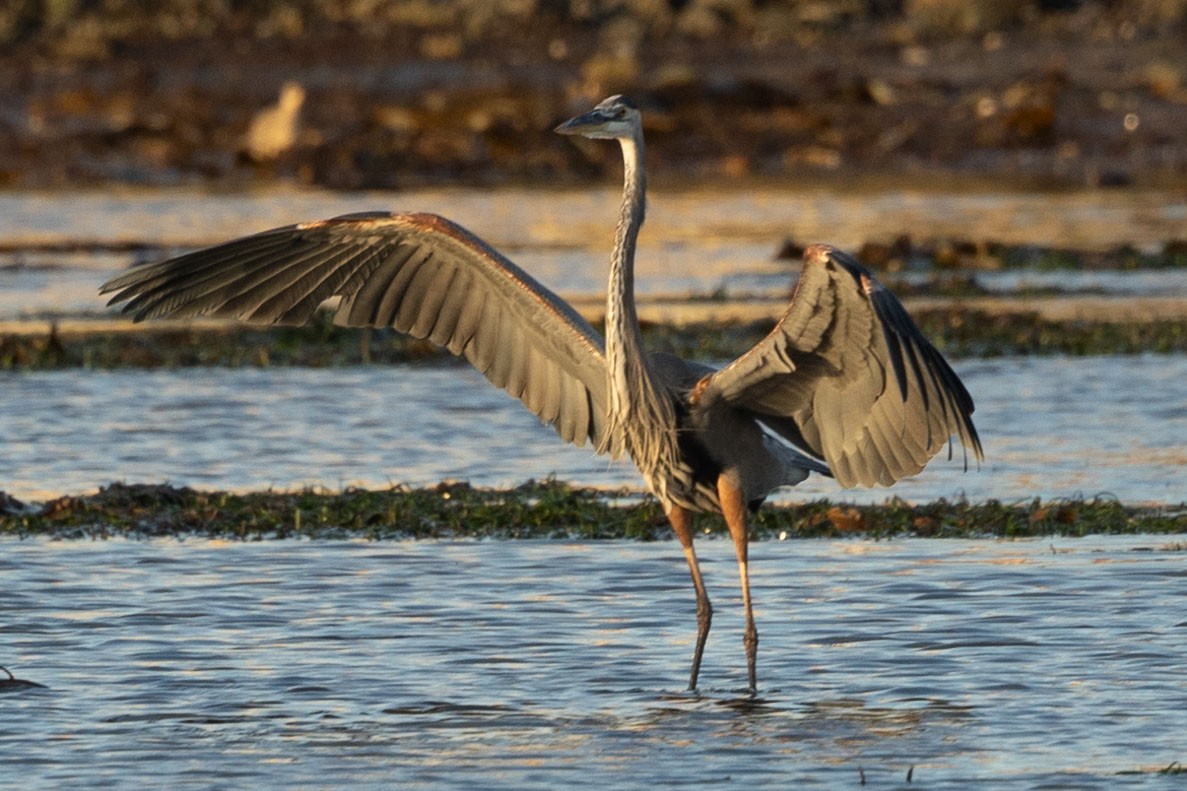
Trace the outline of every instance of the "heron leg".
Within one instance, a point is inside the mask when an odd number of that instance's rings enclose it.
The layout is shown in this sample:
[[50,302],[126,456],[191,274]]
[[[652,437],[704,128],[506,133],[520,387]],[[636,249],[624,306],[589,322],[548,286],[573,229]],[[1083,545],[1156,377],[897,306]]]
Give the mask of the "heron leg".
[[676,536],[682,546],[690,571],[696,594],[697,606],[697,622],[698,630],[690,675],[689,690],[696,689],[703,652],[710,629],[712,617],[712,607],[706,592],[693,543],[692,516],[687,510],[675,505],[666,513]]
[[743,642],[747,657],[749,688],[752,693],[757,690],[756,671],[756,662],[758,639],[753,613],[748,571],[748,508],[741,490],[723,476],[718,481],[718,492],[723,514],[734,542],[738,562],[746,621]]

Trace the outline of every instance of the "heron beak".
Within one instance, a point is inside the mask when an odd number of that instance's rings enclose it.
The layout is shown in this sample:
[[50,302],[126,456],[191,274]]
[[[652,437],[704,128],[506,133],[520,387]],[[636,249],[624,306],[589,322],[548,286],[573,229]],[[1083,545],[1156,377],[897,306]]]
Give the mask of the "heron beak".
[[596,110],[574,117],[556,127],[554,131],[559,134],[566,135],[581,135],[601,128],[607,120],[604,114]]

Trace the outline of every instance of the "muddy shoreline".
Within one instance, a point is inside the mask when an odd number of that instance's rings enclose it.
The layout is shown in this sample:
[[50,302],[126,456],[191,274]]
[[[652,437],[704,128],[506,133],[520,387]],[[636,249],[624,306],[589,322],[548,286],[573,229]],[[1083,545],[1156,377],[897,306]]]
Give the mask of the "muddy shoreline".
[[[930,2],[900,3],[731,3],[707,13],[695,3],[517,3],[478,15],[479,3],[390,4],[378,13],[324,10],[317,4],[260,4],[249,9],[187,12],[169,1],[137,16],[107,4],[52,3],[56,11],[16,10],[0,16],[0,187],[36,188],[110,184],[247,186],[280,180],[339,189],[402,188],[430,184],[578,183],[609,178],[619,167],[613,147],[576,145],[549,132],[555,124],[610,92],[630,93],[646,110],[651,172],[659,183],[760,178],[799,182],[880,175],[898,182],[935,184],[937,179],[974,179],[1047,188],[1187,186],[1187,148],[1181,131],[1187,100],[1182,57],[1187,13],[1147,2],[969,2],[964,17],[948,19]],[[292,143],[274,156],[253,154],[248,130],[288,80],[300,84],[305,97]]]
[[[412,363],[448,364],[456,359],[432,344],[388,331],[333,327],[326,316],[312,326],[296,328],[255,328],[219,321],[137,323],[103,318],[0,322],[0,370],[159,368],[218,366],[328,366]],[[922,330],[942,352],[951,357],[997,357],[1006,355],[1187,353],[1187,298],[1079,298],[1052,297],[1043,299],[998,298],[978,300],[908,299],[905,303]],[[648,346],[697,359],[733,359],[767,335],[785,305],[768,300],[745,303],[704,303],[641,304],[639,309]],[[578,305],[591,320],[600,322],[602,306]]]
[[[21,503],[0,492],[0,535],[70,539],[198,537],[251,541],[274,539],[556,539],[575,540],[608,539],[665,540],[671,531],[656,500],[637,491],[609,491],[577,487],[555,481],[531,482],[506,490],[477,488],[460,481],[419,489],[362,490],[231,493],[161,485],[112,483],[89,495],[61,497],[35,506]],[[1128,506],[1108,498],[1076,499],[1044,502],[1038,499],[1014,503],[947,501],[911,504],[890,497],[882,505],[849,505],[820,500],[799,505],[765,507],[752,518],[751,537],[760,540],[851,537],[1012,538],[1058,535],[1187,533],[1187,515],[1182,506],[1148,507]],[[706,533],[726,534],[718,519],[705,519],[698,524]]]

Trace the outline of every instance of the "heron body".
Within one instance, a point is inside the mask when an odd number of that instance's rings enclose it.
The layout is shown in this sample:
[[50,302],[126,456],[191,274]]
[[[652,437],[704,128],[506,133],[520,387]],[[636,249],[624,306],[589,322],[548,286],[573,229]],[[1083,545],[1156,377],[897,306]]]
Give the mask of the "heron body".
[[634,300],[634,254],[645,214],[645,161],[641,114],[629,100],[616,95],[556,128],[558,132],[619,141],[624,161],[624,193],[610,266],[604,339],[572,307],[467,230],[435,214],[364,213],[279,228],[134,269],[101,287],[134,318],[214,316],[267,324],[303,324],[331,297],[339,298],[334,321],[345,326],[389,327],[437,343],[468,360],[492,382],[523,402],[566,441],[615,457],[629,454],[663,508],[685,553],[696,594],[698,628],[689,685],[694,690],[713,614],[693,544],[693,513],[722,513],[736,548],[746,621],[744,636],[750,690],[755,690],[757,641],[748,575],[748,517],[775,488],[797,484],[813,472],[834,476],[843,486],[889,484],[917,472],[955,436],[978,460],[982,454],[970,395],[937,350],[924,338],[897,300],[859,263],[833,248],[817,244],[805,252],[804,269],[787,309],[768,336],[721,370],[644,348]]

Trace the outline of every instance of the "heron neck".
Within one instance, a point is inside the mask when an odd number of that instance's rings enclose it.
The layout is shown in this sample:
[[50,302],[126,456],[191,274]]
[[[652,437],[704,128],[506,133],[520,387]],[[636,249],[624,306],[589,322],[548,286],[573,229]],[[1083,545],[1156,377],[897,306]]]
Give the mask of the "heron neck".
[[644,349],[634,301],[634,257],[638,232],[643,222],[645,209],[645,181],[642,139],[638,136],[632,140],[621,140],[624,159],[624,196],[611,265],[607,299],[606,326],[606,357],[608,381],[607,445],[613,455],[622,450],[627,451],[643,473],[654,493],[667,505],[666,480],[662,472],[671,467],[676,453],[674,409],[651,369]]
[[638,234],[645,218],[646,180],[642,140],[637,137],[633,139],[621,139],[624,167],[624,192],[616,234],[607,296],[606,326],[608,355],[612,358],[629,348],[632,353],[643,349],[635,304],[634,281],[634,259]]

